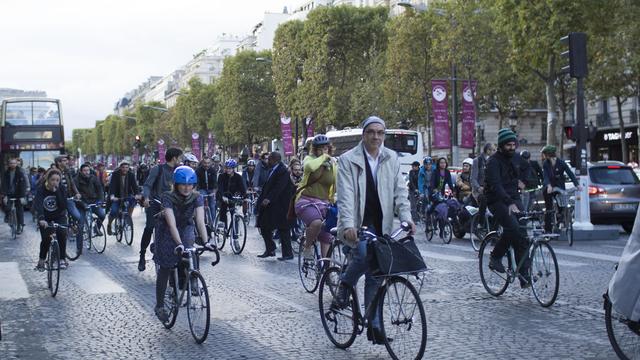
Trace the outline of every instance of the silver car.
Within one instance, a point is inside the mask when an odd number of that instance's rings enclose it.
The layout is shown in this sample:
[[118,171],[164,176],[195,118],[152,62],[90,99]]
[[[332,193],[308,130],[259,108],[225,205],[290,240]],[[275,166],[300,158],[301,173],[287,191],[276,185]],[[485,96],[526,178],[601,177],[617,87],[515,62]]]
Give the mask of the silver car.
[[636,215],[637,209],[640,202],[640,181],[632,168],[617,162],[599,162],[591,165],[588,169],[590,181],[589,192],[591,221],[595,224],[620,224],[627,233],[631,233]]

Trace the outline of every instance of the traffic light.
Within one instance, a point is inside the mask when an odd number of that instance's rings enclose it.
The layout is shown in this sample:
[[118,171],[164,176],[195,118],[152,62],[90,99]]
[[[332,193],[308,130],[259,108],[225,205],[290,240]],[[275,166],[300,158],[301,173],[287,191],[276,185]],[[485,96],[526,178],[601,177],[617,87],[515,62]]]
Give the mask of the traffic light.
[[577,137],[577,126],[575,125],[571,125],[569,126],[564,126],[564,133],[567,139],[569,140],[576,141]]
[[136,135],[135,138],[135,145],[134,145],[136,149],[139,149],[141,144],[141,139],[139,135]]
[[568,58],[569,64],[561,69],[563,73],[569,73],[571,77],[578,78],[582,78],[586,77],[588,72],[587,65],[587,37],[585,33],[573,32],[568,35],[561,38],[561,43],[566,46],[568,46],[568,50],[561,53],[563,58]]

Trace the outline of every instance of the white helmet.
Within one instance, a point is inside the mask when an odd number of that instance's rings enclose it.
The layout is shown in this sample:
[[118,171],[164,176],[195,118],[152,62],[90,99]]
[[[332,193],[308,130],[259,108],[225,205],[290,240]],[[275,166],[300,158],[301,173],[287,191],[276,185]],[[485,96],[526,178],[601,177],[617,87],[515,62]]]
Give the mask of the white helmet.
[[195,162],[197,163],[198,161],[194,154],[190,153],[185,153],[184,156],[184,162]]
[[468,166],[473,166],[473,159],[469,158],[467,158],[463,160],[463,165],[466,164],[470,165]]

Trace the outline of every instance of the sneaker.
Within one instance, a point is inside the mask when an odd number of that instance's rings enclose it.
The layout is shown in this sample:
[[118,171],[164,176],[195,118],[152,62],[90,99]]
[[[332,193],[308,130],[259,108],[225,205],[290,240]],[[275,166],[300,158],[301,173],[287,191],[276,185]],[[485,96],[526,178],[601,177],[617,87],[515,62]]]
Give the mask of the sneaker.
[[346,284],[342,283],[340,283],[338,290],[336,295],[332,301],[332,307],[334,307],[338,309],[343,309],[349,306],[349,297],[350,289]]
[[164,307],[156,307],[154,310],[155,314],[162,323],[166,322],[169,320],[169,316]]
[[67,269],[69,265],[67,261],[65,260],[60,260],[60,268],[61,270],[65,270]]
[[138,269],[140,272],[145,271],[146,265],[145,255],[141,255],[139,261],[138,265]]
[[506,271],[503,264],[502,263],[502,258],[500,257],[495,257],[492,255],[490,256],[489,269],[490,269],[499,273],[505,273]]
[[314,258],[314,247],[312,246],[307,246],[309,247],[304,247],[303,251],[303,255],[304,259],[313,260]]
[[45,264],[44,260],[39,260],[34,270],[36,270],[40,272],[44,272],[46,270],[45,265]]

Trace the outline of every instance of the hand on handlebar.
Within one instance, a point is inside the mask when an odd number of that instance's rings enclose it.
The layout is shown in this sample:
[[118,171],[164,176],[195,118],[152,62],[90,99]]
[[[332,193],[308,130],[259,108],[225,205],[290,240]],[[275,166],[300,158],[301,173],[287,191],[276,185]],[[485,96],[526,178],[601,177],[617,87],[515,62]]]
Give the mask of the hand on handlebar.
[[76,200],[80,200],[82,196],[80,195],[82,194],[78,193],[74,196]]
[[511,204],[509,207],[509,213],[511,214],[515,214],[520,213],[520,211],[516,204]]
[[357,229],[355,228],[346,228],[344,232],[344,236],[346,240],[353,242],[357,240]]
[[225,196],[223,196],[222,199],[223,202],[228,204],[229,202],[229,198]]
[[185,245],[181,244],[177,246],[176,246],[174,250],[174,253],[177,255],[181,255],[184,251],[184,246]]
[[38,222],[39,226],[45,228],[43,227],[47,227],[48,223],[46,221],[42,220],[41,220],[39,221]]
[[211,242],[211,240],[208,241],[208,242],[204,244],[204,247],[209,250],[212,251],[214,251],[216,249],[216,245]]
[[143,207],[148,208],[150,206],[149,199],[145,198],[143,202]]

